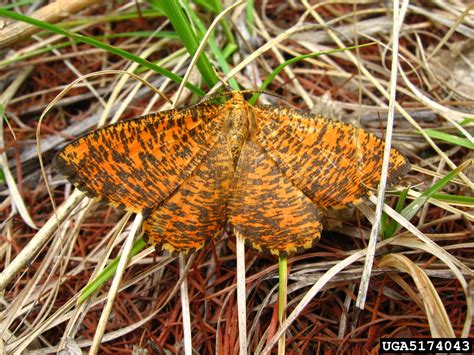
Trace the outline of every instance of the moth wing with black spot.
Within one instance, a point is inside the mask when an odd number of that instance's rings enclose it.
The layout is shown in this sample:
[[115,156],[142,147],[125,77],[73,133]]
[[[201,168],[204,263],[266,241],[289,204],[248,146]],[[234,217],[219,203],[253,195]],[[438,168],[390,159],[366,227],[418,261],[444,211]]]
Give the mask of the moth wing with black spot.
[[[357,203],[373,189],[377,188],[380,180],[384,142],[374,135],[354,126],[337,121],[330,120],[302,111],[286,108],[263,106],[255,106],[254,110],[259,128],[257,139],[267,153],[292,182],[296,186],[318,206],[338,208],[351,203]],[[409,169],[409,165],[403,155],[395,149],[391,149],[389,172],[389,180],[392,181]]]
[[195,169],[217,141],[225,116],[218,105],[204,104],[197,110],[192,108],[188,109],[163,111],[124,121],[91,132],[67,145],[55,159],[55,167],[70,181],[88,196],[104,201],[113,206],[136,212],[155,208],[165,200]]
[[230,186],[234,170],[232,156],[227,136],[221,134],[218,141],[190,175],[169,198],[156,208],[145,218],[144,225],[145,234],[149,242],[171,252],[175,251],[186,252],[198,250],[211,238],[218,236],[224,228],[227,222],[226,205]]
[[276,255],[286,255],[309,248],[319,239],[322,228],[320,217],[320,213],[316,205],[296,187],[291,182],[281,171],[271,158],[257,142],[251,140],[244,143],[231,189],[231,195],[228,207],[229,220],[238,236],[245,239],[248,244],[255,249]]

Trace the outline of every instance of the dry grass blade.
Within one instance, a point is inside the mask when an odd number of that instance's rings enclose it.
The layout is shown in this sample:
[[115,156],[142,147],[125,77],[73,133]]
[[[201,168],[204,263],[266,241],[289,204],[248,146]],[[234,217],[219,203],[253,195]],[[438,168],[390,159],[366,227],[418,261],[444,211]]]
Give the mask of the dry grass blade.
[[[32,17],[51,23],[55,23],[90,6],[95,3],[101,2],[97,0],[59,0],[45,6],[31,14]],[[41,30],[34,26],[19,22],[8,25],[0,31],[0,48],[5,48],[14,44]]]
[[186,262],[185,257],[182,253],[179,257],[180,276],[183,280],[180,286],[180,291],[183,323],[184,351],[185,355],[192,355],[192,339],[191,318],[189,308],[189,298],[187,278],[186,269]]
[[76,191],[68,200],[65,204],[60,206],[57,210],[55,215],[47,221],[35,235],[31,241],[21,250],[8,266],[4,269],[0,275],[0,290],[3,290],[7,285],[20,271],[24,267],[35,257],[38,252],[49,239],[57,229],[59,224],[63,222],[85,197],[81,192]]
[[247,303],[246,290],[246,280],[245,276],[246,272],[245,261],[245,244],[243,238],[237,237],[236,240],[236,247],[237,269],[237,301],[238,313],[239,335],[239,349],[241,354],[246,354],[248,350],[247,349],[247,314],[246,307]]
[[[96,75],[111,74],[117,74],[119,73],[127,75],[122,75],[114,87],[112,92],[102,113],[98,123],[98,127],[106,125],[113,106],[119,100],[119,96],[121,92],[130,78],[131,77],[139,81],[138,82],[135,87],[131,90],[125,99],[121,100],[121,104],[120,106],[109,121],[108,124],[112,124],[118,121],[135,96],[141,85],[145,85],[156,93],[160,97],[169,102],[169,99],[161,91],[157,89],[147,81],[148,77],[154,72],[148,71],[143,77],[134,73],[140,65],[137,63],[132,63],[127,69],[126,71],[102,71],[92,74]],[[143,58],[147,58],[158,50],[162,48],[163,44],[159,42],[146,48],[140,55]],[[144,114],[148,113],[145,109]]]
[[133,244],[134,239],[141,225],[143,218],[141,214],[138,214],[135,219],[123,248],[118,267],[108,294],[107,302],[103,311],[102,312],[96,332],[90,350],[89,354],[97,354],[104,334],[107,323],[111,313],[113,304],[121,282],[124,271],[129,261],[129,257]]
[[[0,153],[0,166],[3,172],[13,204],[18,211],[25,222],[31,227],[38,230],[38,228],[32,219],[27,209],[8,165],[6,153],[2,153]],[[4,121],[3,112],[3,108],[7,106],[9,102],[19,88],[30,74],[33,67],[28,67],[22,70],[12,83],[0,96],[0,150],[3,150],[5,146],[4,141],[3,125]]]
[[[250,63],[267,51],[281,42],[287,39],[296,33],[305,31],[316,27],[318,26],[311,25],[309,26],[305,26],[293,27],[269,41],[254,51],[251,55],[247,57],[243,60],[237,65],[227,74],[226,74],[222,80],[223,82],[227,82],[231,78],[244,69]],[[208,95],[212,95],[214,93],[220,88],[221,84],[218,84],[209,91]]]
[[396,245],[404,246],[411,249],[421,249],[435,256],[446,264],[457,278],[463,289],[466,299],[467,310],[464,325],[461,336],[465,338],[469,336],[473,318],[468,316],[474,308],[472,300],[469,296],[469,287],[463,275],[463,272],[471,277],[474,277],[474,272],[465,265],[454,258],[449,254],[440,252],[440,248],[436,247],[431,244],[427,244],[420,240],[410,237],[403,237],[401,236],[391,241],[391,244]]
[[429,323],[432,336],[435,338],[456,338],[448,316],[441,300],[436,290],[424,271],[409,259],[401,254],[390,254],[383,257],[378,264],[381,267],[390,267],[408,273],[413,279],[423,301],[424,306],[424,310],[428,318]]
[[356,305],[359,308],[364,309],[375,252],[375,246],[380,232],[382,211],[388,174],[389,160],[393,127],[397,87],[398,48],[399,46],[399,33],[401,29],[408,4],[408,1],[403,1],[401,10],[400,8],[399,1],[395,0],[393,3],[392,53],[391,72],[389,94],[389,104],[387,116],[387,127],[385,141],[385,146],[383,154],[383,159],[381,179],[377,193],[377,200],[375,214],[375,220],[371,232],[366,259],[364,266],[364,271],[362,275]]
[[198,60],[208,41],[209,37],[223,17],[239,6],[244,4],[246,0],[240,0],[231,5],[219,14],[213,21],[210,25],[199,44],[199,45],[187,69],[182,82],[179,87],[176,93],[176,99],[175,103],[179,102],[182,93],[185,88],[185,85],[191,75],[196,63]]
[[[363,257],[366,253],[366,249],[365,249],[352,254],[329,269],[308,291],[280,327],[276,333],[267,344],[265,348],[263,349],[262,354],[268,354],[281,336],[296,319],[298,316],[308,304],[324,286],[327,283],[337,274],[347,267]],[[385,243],[381,243],[377,246],[379,247]]]

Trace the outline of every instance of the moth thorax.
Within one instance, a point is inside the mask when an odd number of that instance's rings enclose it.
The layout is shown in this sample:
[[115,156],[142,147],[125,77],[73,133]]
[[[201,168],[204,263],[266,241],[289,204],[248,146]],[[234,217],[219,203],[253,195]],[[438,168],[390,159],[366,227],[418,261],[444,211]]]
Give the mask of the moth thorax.
[[236,166],[241,152],[242,147],[244,143],[248,138],[250,133],[249,112],[241,108],[239,109],[232,109],[230,112],[225,125],[227,132],[227,136],[229,140],[231,151],[234,163],[234,166]]

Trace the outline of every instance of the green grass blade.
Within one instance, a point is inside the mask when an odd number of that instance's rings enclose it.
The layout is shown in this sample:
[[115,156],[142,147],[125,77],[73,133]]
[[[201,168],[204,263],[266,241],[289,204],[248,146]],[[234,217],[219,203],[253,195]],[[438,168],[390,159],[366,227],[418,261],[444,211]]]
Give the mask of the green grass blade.
[[6,4],[6,1],[4,2],[5,4],[0,7],[7,10],[12,9],[13,9],[16,7],[20,7],[26,5],[30,5],[32,4],[34,0],[24,0],[20,1],[16,1],[9,4]]
[[129,32],[115,33],[92,37],[99,40],[103,39],[126,38],[161,38],[176,39],[180,39],[176,32],[170,31],[131,31]]
[[[408,220],[414,217],[425,203],[437,192],[441,189],[447,184],[470,164],[472,164],[472,160],[468,160],[435,183],[435,184],[428,189],[401,211],[401,215]],[[398,232],[401,228],[398,222],[393,235]]]
[[[286,256],[280,256],[278,266],[279,264],[279,280],[278,303],[278,312],[279,326],[283,323],[286,317],[287,300],[288,266],[288,260]],[[283,334],[279,340],[278,345],[278,354],[285,354],[285,334]]]
[[[155,4],[164,12],[182,41],[191,56],[195,54],[199,44],[198,38],[196,34],[193,30],[188,19],[185,15],[179,2],[175,0],[156,0],[152,2]],[[210,87],[214,86],[219,80],[212,67],[204,51],[199,57],[196,64],[198,69],[207,85]]]
[[74,18],[70,20],[66,19],[55,25],[63,28],[67,28],[84,25],[92,23],[97,24],[102,23],[106,23],[119,22],[128,20],[150,18],[162,17],[164,16],[163,12],[151,9],[145,9],[140,11],[140,13],[133,11],[121,14],[116,14],[116,13],[108,15],[104,14],[103,16],[97,17],[87,18],[89,17]]
[[[272,72],[261,85],[260,90],[265,90],[268,86],[279,73],[287,66],[293,64],[297,62],[305,59],[317,57],[322,55],[335,53],[358,48],[361,48],[375,44],[377,42],[370,42],[370,43],[353,46],[342,48],[333,49],[325,51],[311,53],[295,57],[288,60],[281,64],[276,68]],[[250,104],[255,104],[257,100],[261,93],[255,93],[249,101]]]
[[461,127],[462,126],[465,126],[471,124],[473,124],[474,122],[474,118],[464,118],[466,119],[462,119],[464,120],[460,122]]
[[[104,283],[111,279],[115,273],[120,259],[120,255],[112,261],[92,282],[85,286],[81,293],[77,302],[79,304],[83,303],[90,295],[102,287]],[[141,238],[135,242],[130,254],[130,258],[134,256],[147,246],[147,243]]]
[[[382,226],[383,226],[381,234],[382,234],[382,239],[386,239],[392,236],[393,236],[396,231],[398,224],[396,221],[389,221],[388,215],[385,213],[383,213],[382,218]],[[398,213],[402,213],[403,207],[407,197],[409,189],[408,188],[403,190],[400,194],[399,198],[395,207],[395,209]]]
[[222,5],[219,1],[215,0],[195,0],[194,2],[201,7],[206,9],[215,14],[219,13],[222,9]]
[[[227,52],[225,53],[220,49],[216,42],[214,34],[211,34],[209,37],[208,44],[211,51],[218,64],[221,71],[226,75],[231,69],[227,62],[226,58],[235,51],[238,47],[233,40],[229,43],[230,47],[226,48]],[[183,4],[193,23],[199,31],[201,37],[206,32],[206,28],[199,17],[191,8],[188,3],[189,2],[184,1]],[[235,90],[239,90],[239,85],[235,79],[231,78],[229,81],[229,85]],[[224,17],[221,22],[222,26],[224,27],[226,23]],[[220,9],[223,6],[219,6]]]
[[461,146],[470,149],[474,149],[474,143],[469,141],[468,139],[433,129],[425,129],[424,131],[432,138],[441,140],[452,144],[455,145]]
[[[15,20],[25,22],[38,27],[73,39],[79,42],[82,42],[120,56],[138,63],[178,83],[182,83],[182,78],[175,74],[159,66],[129,52],[102,42],[89,37],[66,30],[54,25],[20,14],[2,9],[0,9],[0,16],[8,17]],[[204,96],[204,92],[190,83],[186,83],[186,87],[199,96]]]
[[248,30],[250,35],[253,35],[254,29],[254,20],[255,16],[254,15],[255,7],[254,0],[248,0],[246,6],[246,22]]
[[[226,52],[222,51],[218,46],[214,34],[210,34],[208,41],[208,44],[210,48],[212,53],[218,64],[221,71],[226,75],[231,69],[226,59],[232,53],[238,48],[235,42],[232,42],[225,48]],[[200,34],[201,38],[207,30],[205,26],[195,12],[193,12],[187,1],[183,1],[183,5],[189,15],[191,20],[198,30]],[[235,90],[239,90],[239,86],[237,82],[233,77],[229,81],[229,85]],[[226,25],[225,24],[225,18],[223,18],[221,22],[222,26]]]
[[432,194],[432,198],[442,201],[448,202],[450,203],[463,205],[468,206],[466,207],[473,206],[474,208],[474,197],[468,196],[453,195],[447,194],[437,193]]

